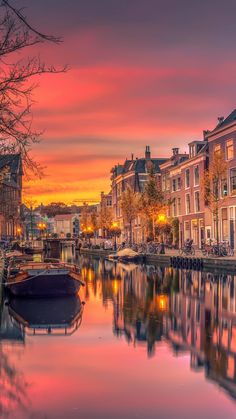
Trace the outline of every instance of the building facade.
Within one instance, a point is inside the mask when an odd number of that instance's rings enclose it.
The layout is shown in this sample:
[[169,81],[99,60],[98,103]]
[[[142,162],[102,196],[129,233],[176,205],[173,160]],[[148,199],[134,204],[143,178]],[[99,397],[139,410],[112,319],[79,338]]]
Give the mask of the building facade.
[[[219,122],[213,131],[207,131],[205,135],[208,143],[209,153],[209,169],[211,168],[211,164],[214,153],[221,152],[225,160],[227,167],[226,177],[223,181],[219,192],[221,200],[220,199],[219,220],[219,237],[221,241],[228,241],[232,248],[236,249],[236,108],[229,116],[224,119],[223,117],[217,119]],[[216,238],[216,224],[212,216],[207,222],[213,238]]]
[[0,235],[1,239],[6,239],[13,238],[17,236],[21,229],[21,214],[20,214],[22,199],[22,175],[23,177],[22,163],[20,154],[13,154],[11,155],[0,155]]
[[[167,168],[167,164],[161,165],[162,189],[170,203],[169,211],[168,215],[172,218],[178,218],[179,222],[179,244],[181,247],[186,239],[193,239],[193,244],[198,247],[201,247],[201,243],[205,238],[205,204],[203,196],[201,192],[201,179],[203,178],[207,163],[207,141],[194,141],[189,144],[189,154],[180,155],[177,151],[179,149],[173,149],[175,150]],[[167,176],[167,170],[168,168],[168,179]]]
[[79,218],[78,214],[59,214],[54,217],[54,233],[55,233],[60,237],[65,238],[69,235],[72,237],[76,237],[79,235],[80,229],[80,225]]
[[[149,172],[152,166],[157,178],[157,182],[160,181],[160,165],[168,159],[162,158],[152,158],[151,155],[150,147],[146,146],[145,154],[144,157],[134,159],[133,154],[130,160],[126,159],[122,165],[119,164],[113,167],[111,171],[112,206],[113,219],[118,222],[122,232],[120,240],[127,240],[129,228],[124,222],[121,209],[121,200],[122,194],[126,189],[128,185],[132,188],[133,192],[142,193],[148,178]],[[139,243],[144,240],[144,230],[142,225],[140,216],[138,215],[133,224],[133,236],[132,241]]]

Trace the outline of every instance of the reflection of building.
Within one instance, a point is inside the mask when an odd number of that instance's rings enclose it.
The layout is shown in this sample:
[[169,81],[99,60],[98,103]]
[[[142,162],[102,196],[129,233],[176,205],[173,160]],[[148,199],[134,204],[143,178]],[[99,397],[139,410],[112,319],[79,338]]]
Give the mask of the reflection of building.
[[22,177],[23,173],[22,168],[22,163],[20,154],[13,154],[11,155],[1,155],[0,158],[0,237],[3,238],[15,237],[17,234],[17,230],[20,226],[20,210],[21,204],[22,182]]
[[167,340],[175,353],[190,352],[190,366],[192,370],[204,369],[206,376],[225,388],[236,399],[236,276],[208,274],[203,272],[181,270],[151,266],[140,267],[134,264],[130,266],[106,261],[87,259],[83,265],[84,279],[86,283],[86,294],[88,299],[90,293],[101,294],[104,306],[112,301],[114,320],[113,329],[116,336],[124,336],[127,341],[137,345],[146,345],[148,353],[151,356],[158,347],[157,343],[163,339]]
[[79,232],[80,225],[79,220],[79,216],[76,214],[59,214],[54,217],[55,233],[60,237],[67,237],[65,236],[69,234],[72,236],[70,237],[77,236],[78,236]]

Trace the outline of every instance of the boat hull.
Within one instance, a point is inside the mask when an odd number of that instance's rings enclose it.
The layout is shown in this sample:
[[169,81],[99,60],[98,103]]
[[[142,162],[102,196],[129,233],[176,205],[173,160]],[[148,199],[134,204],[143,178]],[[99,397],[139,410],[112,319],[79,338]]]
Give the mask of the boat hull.
[[11,294],[17,297],[61,297],[70,295],[74,295],[79,292],[80,287],[82,283],[77,279],[73,278],[69,273],[64,273],[56,275],[47,274],[35,276],[29,276],[24,280],[17,282],[12,281],[12,283],[7,284],[7,288]]

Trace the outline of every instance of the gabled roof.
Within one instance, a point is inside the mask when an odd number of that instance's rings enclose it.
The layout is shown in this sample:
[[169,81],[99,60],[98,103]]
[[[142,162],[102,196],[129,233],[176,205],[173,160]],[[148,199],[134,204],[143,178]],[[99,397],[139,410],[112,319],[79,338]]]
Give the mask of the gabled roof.
[[234,122],[236,122],[236,109],[234,109],[224,120],[217,125],[215,129],[221,128],[225,126]]
[[5,155],[0,155],[0,170],[6,166],[9,166],[10,170],[12,174],[22,174],[22,170],[21,155],[19,154],[7,154]]

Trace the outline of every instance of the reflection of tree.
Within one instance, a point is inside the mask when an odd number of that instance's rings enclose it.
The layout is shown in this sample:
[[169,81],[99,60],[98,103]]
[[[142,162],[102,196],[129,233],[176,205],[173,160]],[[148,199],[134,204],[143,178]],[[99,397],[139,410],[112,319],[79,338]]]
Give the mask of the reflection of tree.
[[16,410],[20,409],[25,410],[27,406],[28,402],[27,395],[27,384],[25,380],[23,375],[14,366],[9,363],[8,355],[4,351],[2,344],[0,342],[0,417],[11,417],[12,413]]
[[133,266],[103,261],[95,262],[90,258],[87,268],[93,271],[93,279],[89,283],[90,291],[96,293],[98,288],[104,305],[112,301],[114,317],[113,330],[117,337],[124,336],[127,342],[135,345],[146,344],[148,356],[154,354],[156,343],[162,339],[167,340],[175,353],[190,352],[190,365],[193,370],[204,368],[207,377],[215,381],[226,388],[236,399],[236,276],[215,274],[207,274],[203,272],[180,270],[151,266]]

